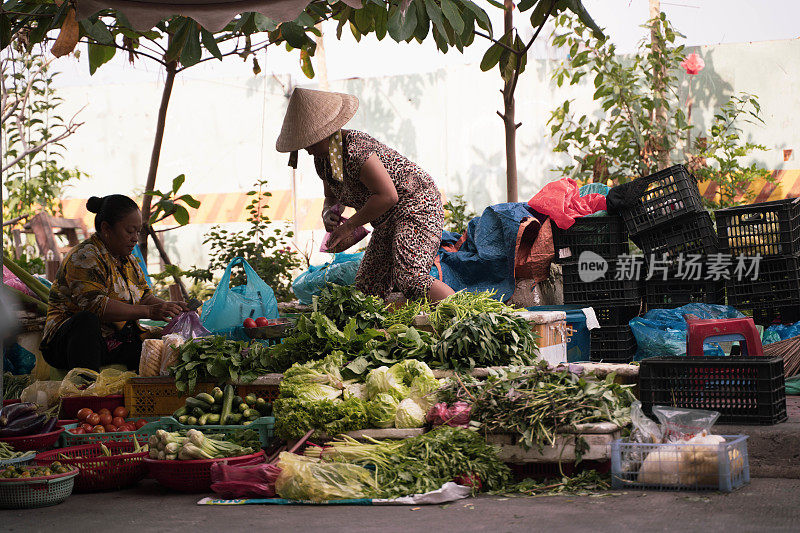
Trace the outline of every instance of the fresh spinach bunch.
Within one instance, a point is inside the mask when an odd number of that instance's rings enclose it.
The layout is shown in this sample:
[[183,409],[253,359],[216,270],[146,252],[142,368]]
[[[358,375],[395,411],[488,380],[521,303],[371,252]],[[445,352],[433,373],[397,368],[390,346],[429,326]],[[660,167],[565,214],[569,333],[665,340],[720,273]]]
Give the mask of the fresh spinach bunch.
[[342,331],[353,318],[356,322],[356,327],[361,330],[372,328],[381,327],[386,318],[385,305],[382,299],[376,296],[367,295],[354,287],[328,284],[315,299],[315,310],[323,314],[332,320],[337,328]]
[[444,331],[434,349],[436,361],[432,366],[462,370],[484,367],[515,365],[532,365],[536,363],[538,347],[538,335],[534,333],[528,321],[521,317],[503,313],[488,312],[467,316],[455,322]]
[[250,382],[260,375],[267,372],[264,368],[264,349],[259,343],[254,343],[251,348],[244,342],[229,340],[222,336],[215,336],[195,339],[182,345],[179,350],[179,362],[169,369],[171,373],[175,378],[176,388],[183,393],[189,393],[193,391],[198,381],[235,382]]

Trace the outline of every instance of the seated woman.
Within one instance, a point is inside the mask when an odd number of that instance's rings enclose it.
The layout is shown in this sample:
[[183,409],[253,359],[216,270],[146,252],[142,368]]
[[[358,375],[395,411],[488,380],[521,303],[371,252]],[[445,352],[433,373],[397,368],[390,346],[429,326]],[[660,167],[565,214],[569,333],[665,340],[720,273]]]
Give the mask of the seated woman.
[[138,371],[143,331],[138,324],[138,319],[169,320],[187,308],[184,303],[164,301],[154,296],[147,284],[142,270],[132,252],[137,243],[143,224],[141,213],[136,203],[126,196],[114,194],[103,198],[93,197],[86,202],[87,210],[96,214],[95,223],[96,233],[72,249],[61,264],[50,292],[48,312],[41,345],[41,352],[46,362],[54,368],[63,370],[78,367],[98,370],[105,365],[119,364]]

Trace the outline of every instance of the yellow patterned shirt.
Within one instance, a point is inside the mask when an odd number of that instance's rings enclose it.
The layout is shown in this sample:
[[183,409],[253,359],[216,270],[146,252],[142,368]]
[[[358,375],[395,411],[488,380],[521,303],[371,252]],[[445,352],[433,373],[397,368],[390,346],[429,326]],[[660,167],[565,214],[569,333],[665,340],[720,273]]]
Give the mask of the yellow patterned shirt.
[[[137,304],[151,293],[142,270],[133,254],[127,257],[122,265],[117,262],[99,237],[95,234],[72,249],[63,261],[58,271],[49,296],[49,306],[43,336],[43,343],[47,342],[61,325],[79,311],[89,311],[101,317],[110,299],[132,304]],[[112,323],[102,322],[102,333],[105,338],[111,337],[116,331],[124,326],[124,322]]]

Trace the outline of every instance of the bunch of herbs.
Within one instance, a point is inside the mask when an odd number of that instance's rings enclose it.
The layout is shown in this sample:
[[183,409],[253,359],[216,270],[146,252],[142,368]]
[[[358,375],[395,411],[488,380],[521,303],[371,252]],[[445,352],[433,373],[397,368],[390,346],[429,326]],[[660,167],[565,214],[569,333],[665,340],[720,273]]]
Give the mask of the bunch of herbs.
[[175,377],[176,387],[181,393],[189,393],[193,391],[198,381],[214,381],[219,383],[232,382],[249,382],[267,371],[263,367],[265,350],[260,344],[256,343],[250,347],[245,342],[229,340],[222,336],[213,336],[195,339],[182,345],[179,350],[178,362],[170,368],[171,374]]
[[381,327],[385,318],[385,304],[381,298],[365,294],[354,287],[328,284],[314,300],[314,310],[323,314],[332,320],[337,328],[344,329],[351,320],[355,320],[358,329],[365,329]]

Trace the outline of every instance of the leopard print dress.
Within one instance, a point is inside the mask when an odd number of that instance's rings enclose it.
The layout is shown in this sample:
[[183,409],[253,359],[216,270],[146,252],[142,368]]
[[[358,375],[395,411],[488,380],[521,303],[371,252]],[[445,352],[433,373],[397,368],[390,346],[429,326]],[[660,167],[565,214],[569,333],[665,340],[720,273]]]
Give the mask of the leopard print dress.
[[398,203],[386,213],[371,223],[374,229],[356,278],[356,286],[364,292],[385,298],[394,290],[402,292],[407,299],[418,299],[426,296],[433,282],[430,272],[440,245],[444,221],[444,211],[441,196],[431,176],[399,153],[360,131],[343,130],[343,182],[335,180],[327,157],[315,157],[315,165],[318,175],[325,181],[340,203],[358,211],[372,194],[360,180],[360,170],[370,155],[377,155],[394,183],[398,196]]

